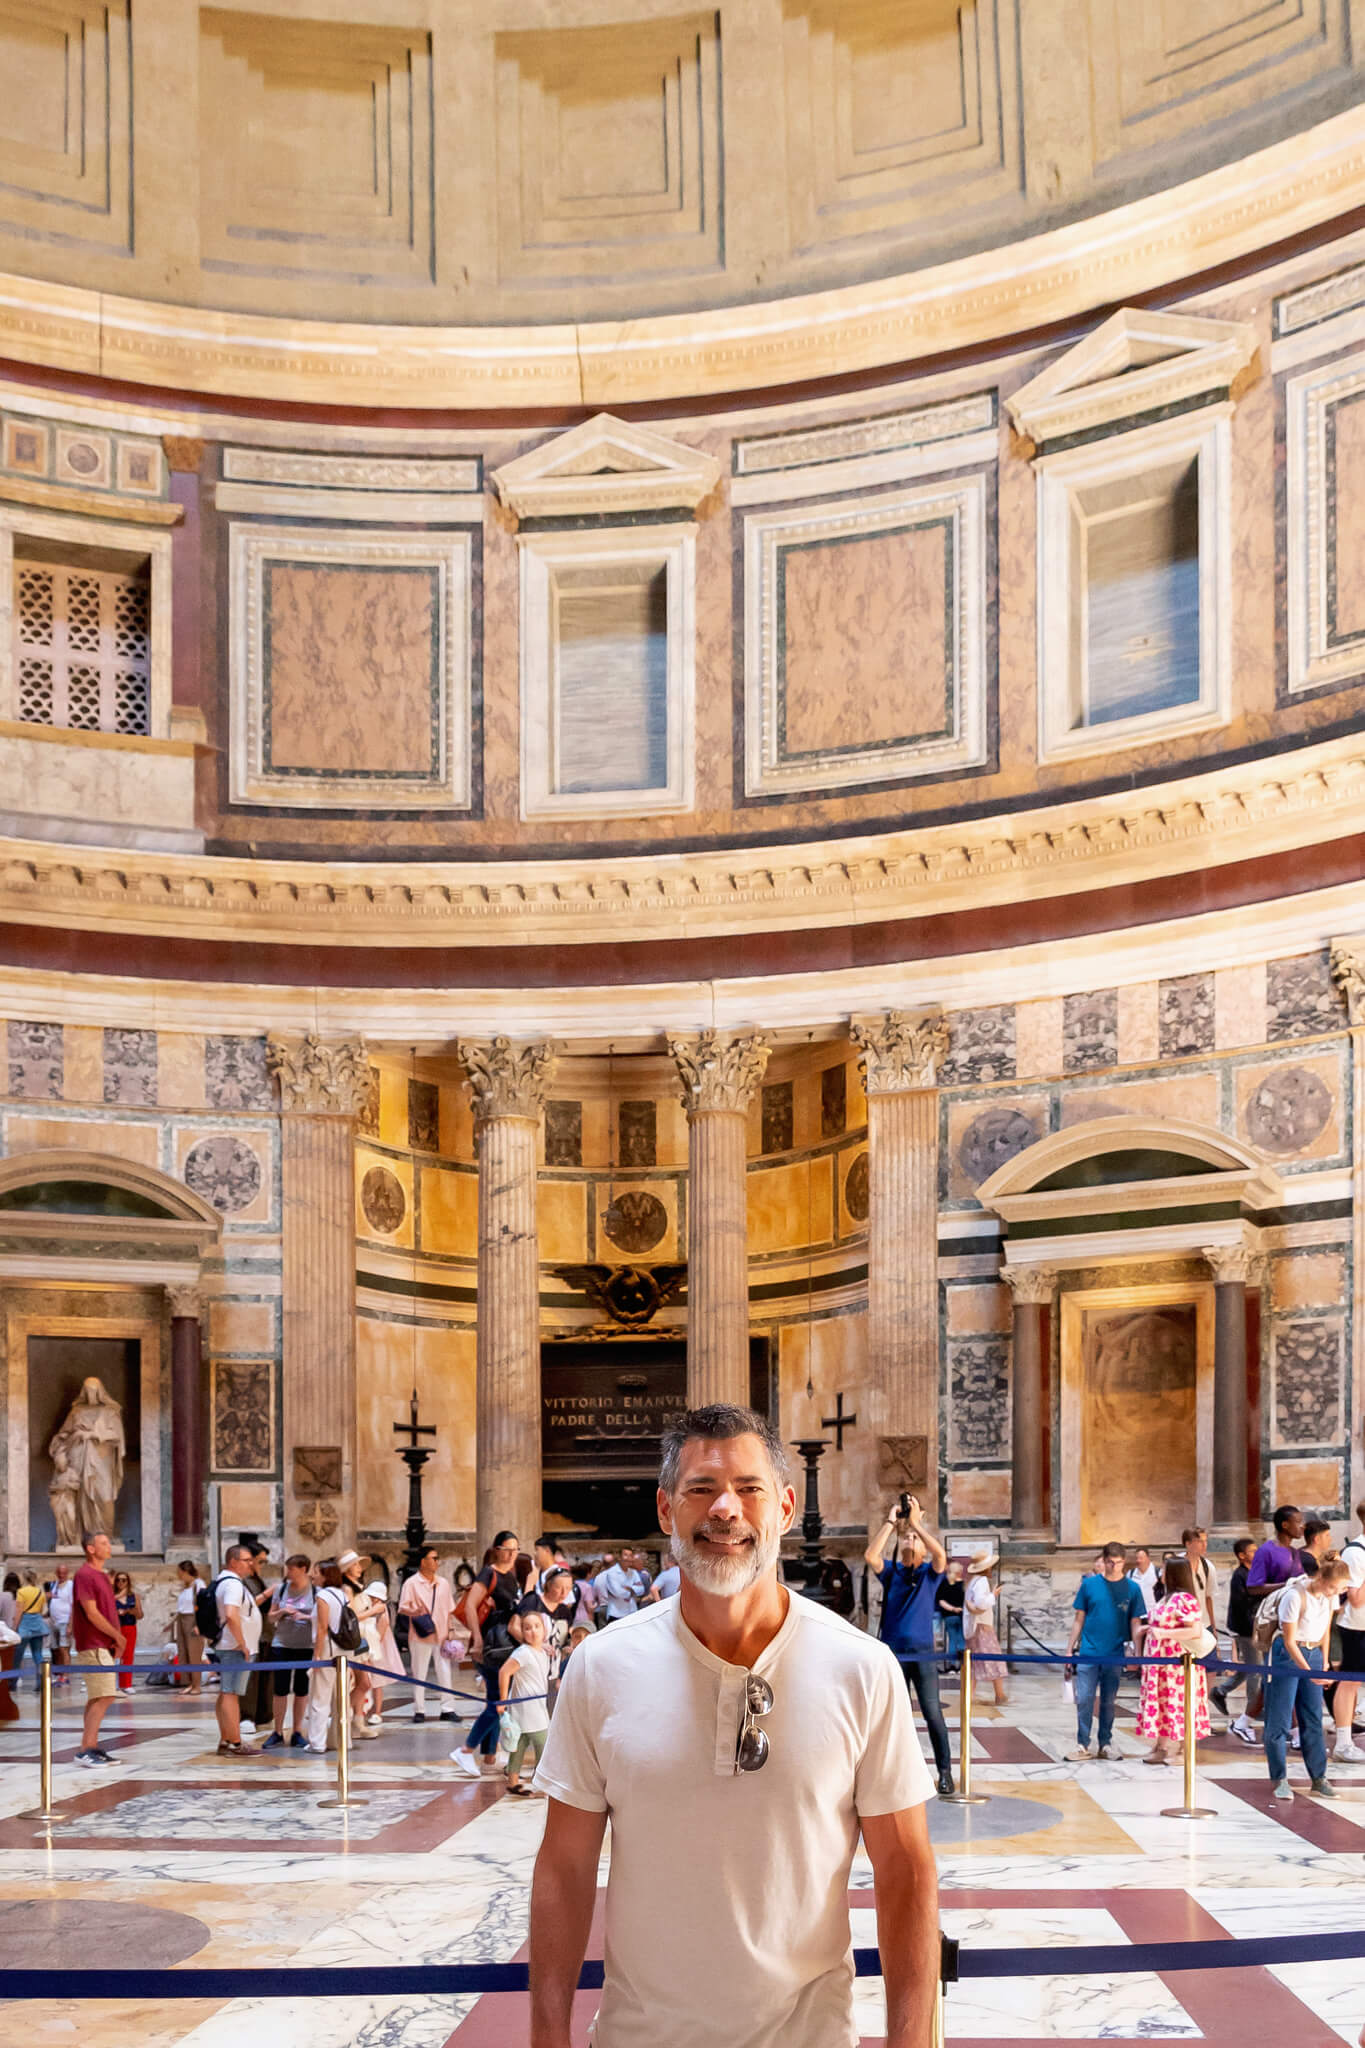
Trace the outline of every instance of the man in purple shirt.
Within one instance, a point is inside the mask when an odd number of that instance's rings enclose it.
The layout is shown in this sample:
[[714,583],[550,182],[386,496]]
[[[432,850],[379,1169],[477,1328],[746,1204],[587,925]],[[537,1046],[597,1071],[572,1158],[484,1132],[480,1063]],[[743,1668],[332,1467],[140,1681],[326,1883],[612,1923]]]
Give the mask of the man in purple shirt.
[[1248,1592],[1269,1592],[1298,1576],[1302,1568],[1297,1547],[1304,1533],[1304,1516],[1296,1506],[1282,1506],[1275,1511],[1273,1521],[1275,1537],[1259,1545],[1248,1572],[1246,1583]]

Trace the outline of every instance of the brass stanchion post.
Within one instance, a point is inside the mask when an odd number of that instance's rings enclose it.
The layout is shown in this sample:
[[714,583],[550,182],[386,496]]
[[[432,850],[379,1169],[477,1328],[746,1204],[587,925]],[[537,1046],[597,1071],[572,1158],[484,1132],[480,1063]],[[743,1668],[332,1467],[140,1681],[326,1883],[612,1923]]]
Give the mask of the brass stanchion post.
[[1197,1807],[1195,1802],[1194,1661],[1192,1654],[1185,1650],[1182,1654],[1183,1663],[1184,1715],[1183,1772],[1183,1805],[1178,1808],[1161,1810],[1163,1817],[1194,1819],[1214,1816],[1215,1810]]
[[940,1796],[944,1803],[967,1805],[986,1803],[986,1796],[973,1793],[971,1787],[972,1758],[973,1654],[969,1645],[964,1645],[961,1661],[959,1722],[959,1764],[958,1791]]
[[346,1808],[368,1804],[368,1798],[351,1793],[350,1786],[350,1675],[349,1656],[344,1652],[338,1652],[334,1660],[336,1672],[335,1691],[335,1706],[337,1721],[337,1785],[336,1796],[319,1801],[320,1808]]
[[26,1810],[24,1816],[50,1823],[63,1819],[64,1815],[53,1807],[52,1776],[52,1668],[50,1660],[40,1662],[40,1803],[37,1808]]

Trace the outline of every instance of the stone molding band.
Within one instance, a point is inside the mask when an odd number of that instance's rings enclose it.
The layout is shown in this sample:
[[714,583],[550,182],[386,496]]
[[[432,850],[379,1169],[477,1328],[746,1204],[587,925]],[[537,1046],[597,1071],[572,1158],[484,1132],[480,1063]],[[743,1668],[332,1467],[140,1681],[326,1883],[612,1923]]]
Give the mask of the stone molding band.
[[762,930],[810,930],[924,917],[1135,883],[1318,845],[1356,834],[1365,804],[1365,747],[1356,733],[1276,758],[1181,777],[1141,792],[998,814],[990,819],[777,847],[729,848],[712,853],[584,858],[386,864],[260,860],[64,847],[38,841],[0,840],[0,920],[225,941],[237,938],[283,945],[439,948],[677,938],[680,927],[716,938]]
[[1133,300],[1189,275],[1192,250],[1209,270],[1320,227],[1358,206],[1365,195],[1365,111],[1353,107],[1244,159],[1157,194],[1019,241],[1006,252],[992,249],[890,279],[707,312],[588,323],[459,328],[311,321],[164,305],[15,276],[0,277],[0,352],[18,362],[160,388],[328,406],[495,409],[606,407],[743,391],[880,369],[1081,317],[1095,307]]

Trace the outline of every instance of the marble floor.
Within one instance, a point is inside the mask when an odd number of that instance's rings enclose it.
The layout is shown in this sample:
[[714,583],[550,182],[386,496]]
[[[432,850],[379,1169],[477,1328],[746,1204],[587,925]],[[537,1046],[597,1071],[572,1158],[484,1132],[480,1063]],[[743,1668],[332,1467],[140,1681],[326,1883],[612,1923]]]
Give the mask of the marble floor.
[[[358,1746],[355,1778],[368,1803],[345,1812],[323,1806],[334,1772],[320,1760],[285,1751],[246,1763],[216,1757],[212,1706],[144,1689],[115,1703],[104,1724],[113,1767],[96,1774],[74,1766],[79,1710],[72,1691],[59,1704],[55,1793],[63,1818],[48,1827],[24,1815],[37,1801],[35,1702],[25,1694],[22,1723],[0,1729],[0,1958],[29,1966],[257,1967],[507,1960],[525,1956],[529,1880],[544,1808],[460,1776],[446,1758],[457,1730],[436,1723],[417,1728],[391,1693],[392,1722],[378,1741]],[[1365,1766],[1337,1768],[1338,1804],[1271,1802],[1263,1757],[1220,1731],[1200,1749],[1200,1798],[1213,1817],[1192,1823],[1162,1817],[1179,1799],[1179,1771],[1143,1767],[1132,1732],[1133,1689],[1124,1688],[1118,1730],[1129,1760],[1075,1765],[1059,1761],[1075,1732],[1055,1679],[1021,1672],[1008,1709],[980,1712],[973,1749],[979,1808],[933,1806],[946,1930],[969,1946],[1028,1948],[1232,1937],[1365,1927]],[[954,2044],[1186,2039],[1232,2048],[1273,2040],[1308,2048],[1355,2040],[1365,2014],[1365,1965],[1357,1963],[1197,1973],[965,1982],[949,1996],[948,2037]],[[241,2048],[267,2038],[274,2048],[526,2048],[525,1995],[479,1998],[374,1998],[97,2003],[64,1996],[7,2005],[3,2039],[37,2048]],[[857,1945],[875,1941],[870,1870],[858,1859],[849,1897]],[[881,2039],[885,2017],[878,1980],[858,1983],[858,2020],[865,2045]],[[580,1995],[576,2039],[584,2039],[596,1998]]]

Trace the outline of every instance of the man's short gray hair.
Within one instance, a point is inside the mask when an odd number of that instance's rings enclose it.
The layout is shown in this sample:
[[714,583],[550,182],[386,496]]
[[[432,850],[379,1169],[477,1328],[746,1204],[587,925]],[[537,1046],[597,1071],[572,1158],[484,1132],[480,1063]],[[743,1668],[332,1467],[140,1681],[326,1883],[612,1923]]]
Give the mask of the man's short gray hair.
[[687,1411],[665,1430],[662,1437],[662,1455],[658,1485],[669,1496],[676,1492],[684,1447],[693,1440],[724,1441],[752,1433],[763,1442],[779,1491],[790,1482],[790,1467],[784,1444],[773,1424],[753,1410],[736,1404],[716,1403]]

